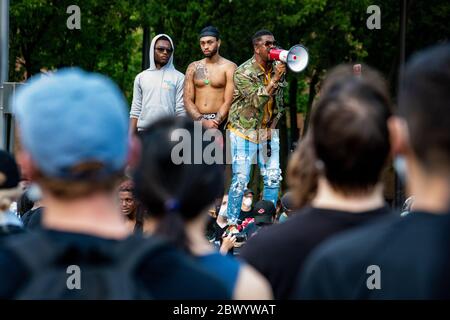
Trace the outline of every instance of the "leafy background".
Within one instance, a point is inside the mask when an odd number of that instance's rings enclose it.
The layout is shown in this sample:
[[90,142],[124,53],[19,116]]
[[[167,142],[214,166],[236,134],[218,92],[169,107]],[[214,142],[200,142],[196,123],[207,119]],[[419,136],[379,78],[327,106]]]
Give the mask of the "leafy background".
[[[75,3],[71,0],[12,0],[10,6],[10,81],[21,81],[41,71],[57,69],[66,66],[76,66],[108,75],[116,81],[130,103],[134,76],[146,67],[142,57],[147,55],[149,39],[158,33],[167,33],[175,40],[175,66],[183,72],[191,61],[202,58],[198,43],[198,32],[205,26],[211,24],[219,28],[222,38],[221,54],[239,65],[251,56],[250,36],[258,29],[267,28],[273,32],[278,42],[286,49],[300,42],[308,48],[310,55],[309,67],[301,74],[289,74],[289,88],[286,92],[286,100],[289,110],[280,125],[282,141],[282,166],[285,167],[288,153],[295,145],[300,133],[297,129],[296,114],[301,113],[307,118],[314,100],[320,90],[320,82],[328,69],[342,62],[363,62],[379,69],[389,81],[394,98],[396,94],[400,61],[400,21],[402,1],[384,0],[258,0],[206,0],[190,1],[168,0],[164,1],[142,0],[80,0]],[[450,34],[450,2],[445,0],[408,0],[407,5],[406,39],[405,56],[434,43],[447,41]],[[74,3],[81,8],[81,30],[70,30],[65,26],[68,15],[65,9]],[[368,30],[366,24],[369,15],[366,11],[368,6],[374,4],[381,8],[381,30]]]

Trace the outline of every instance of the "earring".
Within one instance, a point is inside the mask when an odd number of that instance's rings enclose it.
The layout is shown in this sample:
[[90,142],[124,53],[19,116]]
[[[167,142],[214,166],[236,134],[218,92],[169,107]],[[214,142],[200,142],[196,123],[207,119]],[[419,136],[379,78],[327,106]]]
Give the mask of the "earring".
[[315,167],[318,172],[323,172],[325,168],[325,166],[322,160],[316,160],[314,164]]

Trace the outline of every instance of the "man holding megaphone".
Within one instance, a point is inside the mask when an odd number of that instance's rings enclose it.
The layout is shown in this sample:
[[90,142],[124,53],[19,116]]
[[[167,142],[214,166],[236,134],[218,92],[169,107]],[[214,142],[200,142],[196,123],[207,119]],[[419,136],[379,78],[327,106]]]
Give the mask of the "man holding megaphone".
[[263,199],[271,201],[276,205],[278,198],[279,186],[281,178],[281,172],[279,162],[279,141],[278,132],[274,129],[282,115],[283,107],[283,89],[287,84],[284,78],[286,71],[286,63],[280,61],[274,62],[270,57],[270,51],[275,49],[275,40],[273,34],[267,30],[260,30],[253,35],[252,40],[254,54],[251,58],[236,69],[234,76],[235,89],[228,119],[228,128],[230,132],[230,140],[233,176],[229,192],[229,199],[227,215],[229,225],[235,225],[238,219],[244,191],[249,181],[251,166],[257,156],[259,168],[264,180],[264,186]]

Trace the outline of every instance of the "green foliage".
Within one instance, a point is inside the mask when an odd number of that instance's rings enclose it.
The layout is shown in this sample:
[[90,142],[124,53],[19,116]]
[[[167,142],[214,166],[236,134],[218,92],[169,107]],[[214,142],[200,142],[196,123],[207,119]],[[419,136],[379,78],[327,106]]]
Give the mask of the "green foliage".
[[[343,62],[365,62],[378,68],[395,84],[399,60],[399,24],[401,8],[401,1],[380,0],[375,3],[381,7],[381,30],[370,30],[366,29],[367,7],[373,3],[368,0],[264,0],[204,0],[190,1],[168,0],[164,1],[144,0],[84,0],[77,3],[81,10],[81,30],[69,30],[66,26],[67,15],[66,8],[74,2],[67,0],[12,0],[10,7],[10,81],[21,81],[25,73],[30,76],[45,68],[50,70],[68,66],[76,66],[106,74],[116,81],[130,101],[134,77],[141,70],[143,26],[150,27],[151,36],[163,32],[169,34],[175,41],[175,64],[182,73],[191,61],[202,58],[198,42],[198,33],[202,27],[211,24],[219,28],[222,36],[221,54],[239,65],[248,59],[252,54],[250,38],[257,29],[266,28],[272,31],[282,47],[287,48],[297,43],[302,43],[308,48],[310,55],[310,65],[301,75],[290,75],[298,77],[297,111],[303,111],[307,108],[310,82],[315,76],[320,80],[329,68]],[[450,13],[450,3],[442,0],[416,1],[409,0],[407,32],[407,55],[427,45],[447,39],[450,32],[448,20]]]
[[[128,1],[111,1],[107,0],[83,1],[79,3],[81,11],[81,30],[69,30],[65,24],[69,16],[65,10],[74,2],[67,0],[62,0],[57,2],[49,0],[16,0],[11,2],[10,15],[10,57],[10,79],[14,81],[21,80],[24,70],[29,77],[43,69],[51,70],[68,66],[76,66],[106,74],[114,79],[122,89],[128,87],[128,83],[133,81],[133,74],[139,71],[140,59],[136,60],[141,40],[136,34],[140,25],[138,20],[137,7],[130,5]],[[23,62],[20,67],[15,65],[17,56]]]
[[308,87],[308,83],[304,80],[302,80],[298,82],[297,101],[296,106],[297,104],[297,113],[306,113],[307,109],[308,100],[309,94]]

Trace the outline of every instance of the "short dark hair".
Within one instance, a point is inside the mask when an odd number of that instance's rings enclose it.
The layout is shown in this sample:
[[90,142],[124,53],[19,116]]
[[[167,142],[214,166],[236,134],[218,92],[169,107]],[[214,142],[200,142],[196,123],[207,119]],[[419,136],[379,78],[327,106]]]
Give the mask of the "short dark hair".
[[450,45],[446,44],[430,48],[415,55],[406,66],[399,97],[399,114],[407,121],[411,146],[416,156],[425,169],[432,171],[449,170],[450,166],[450,71]]
[[216,38],[216,40],[218,40],[220,39],[220,35],[219,31],[216,27],[212,26],[207,26],[200,31],[199,38],[205,37],[207,36],[211,36]]
[[356,77],[350,74],[346,76],[334,76],[334,70],[330,73],[324,86],[328,89],[323,94],[314,108],[312,119],[312,139],[317,159],[323,162],[322,172],[334,189],[347,194],[363,193],[372,189],[379,181],[382,169],[386,162],[390,149],[389,135],[387,121],[391,114],[391,104],[387,88],[383,78],[374,71],[370,72],[371,76]]
[[293,192],[293,196],[292,198],[294,206],[299,208],[309,204],[315,196],[317,192],[318,171],[315,165],[316,164],[316,160],[311,131],[308,131],[305,137],[300,141],[294,153],[290,157],[287,168],[287,179],[289,187]]
[[134,185],[132,181],[132,180],[127,179],[120,184],[119,188],[119,192],[129,192],[133,193],[134,191]]
[[269,31],[265,29],[260,29],[262,30],[258,30],[252,37],[252,44],[255,45],[260,41],[262,36],[267,35],[273,36],[273,34]]
[[119,173],[109,176],[105,176],[98,180],[81,180],[69,181],[66,179],[58,179],[60,178],[49,177],[37,169],[36,171],[34,179],[41,187],[49,192],[56,198],[66,200],[83,198],[97,192],[102,193],[111,193],[116,189],[117,185],[123,173]]

